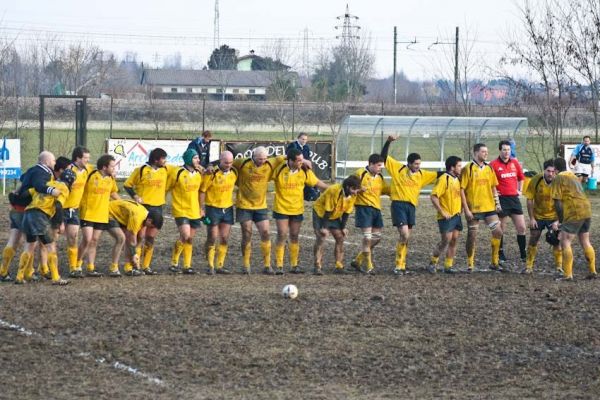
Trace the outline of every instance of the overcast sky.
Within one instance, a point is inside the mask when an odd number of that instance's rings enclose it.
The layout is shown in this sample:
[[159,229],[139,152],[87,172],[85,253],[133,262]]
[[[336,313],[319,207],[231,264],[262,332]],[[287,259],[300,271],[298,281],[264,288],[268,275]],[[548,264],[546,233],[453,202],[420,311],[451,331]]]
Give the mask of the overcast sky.
[[[393,27],[397,25],[399,42],[418,41],[408,49],[406,44],[398,44],[398,70],[404,71],[410,79],[431,79],[452,68],[445,59],[452,54],[453,46],[449,44],[430,45],[436,41],[444,43],[454,42],[454,28],[459,25],[462,35],[475,39],[473,55],[485,62],[477,75],[486,78],[485,66],[494,68],[504,49],[504,44],[510,30],[518,25],[518,11],[515,1],[483,0],[364,0],[351,2],[332,0],[277,1],[273,0],[220,0],[220,42],[237,48],[242,56],[252,49],[258,54],[269,52],[281,37],[287,50],[287,62],[300,72],[304,66],[305,42],[311,57],[339,42],[335,37],[342,32],[334,26],[344,23],[335,17],[344,15],[347,3],[351,14],[360,18],[352,23],[360,26],[360,36],[369,38],[376,57],[375,74],[379,78],[391,75],[393,64]],[[0,31],[4,36],[17,37],[19,45],[42,40],[50,35],[61,41],[90,41],[122,58],[127,50],[137,53],[137,60],[159,68],[165,59],[179,51],[184,66],[203,67],[213,48],[214,0],[185,1],[181,0],[147,0],[143,1],[111,0],[92,1],[58,0],[0,0]],[[306,31],[308,40],[304,40]]]

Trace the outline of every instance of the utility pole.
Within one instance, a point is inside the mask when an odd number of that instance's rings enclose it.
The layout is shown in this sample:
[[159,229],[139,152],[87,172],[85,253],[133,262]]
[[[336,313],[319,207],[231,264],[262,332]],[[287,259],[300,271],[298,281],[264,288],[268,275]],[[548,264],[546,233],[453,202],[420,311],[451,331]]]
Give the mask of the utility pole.
[[[335,29],[342,29],[342,34],[337,36],[336,39],[341,39],[341,46],[344,57],[344,66],[347,76],[347,91],[348,95],[353,94],[354,90],[351,90],[349,58],[351,54],[351,50],[356,39],[361,39],[357,32],[360,30],[360,26],[353,23],[353,21],[357,22],[360,17],[350,14],[348,5],[347,3],[345,15],[336,17],[339,21],[343,19],[343,25],[335,25]],[[355,84],[352,81],[352,86]]]
[[455,41],[451,42],[441,42],[437,40],[428,47],[429,51],[433,46],[438,45],[454,45],[455,49],[454,60],[454,98],[455,106],[458,107],[458,93],[459,71],[459,27],[456,27],[455,34]]
[[214,13],[214,22],[213,43],[213,48],[216,49],[219,47],[220,38],[219,23],[219,1],[215,0]]
[[455,38],[455,59],[454,82],[454,94],[455,106],[459,107],[458,106],[458,89],[459,71],[458,67],[459,53],[459,28],[457,25],[456,29]]
[[407,44],[407,49],[412,45],[417,43],[416,38],[412,41],[408,42],[397,42],[397,28],[398,27],[394,26],[393,53],[393,99],[394,105],[397,104],[397,44]]

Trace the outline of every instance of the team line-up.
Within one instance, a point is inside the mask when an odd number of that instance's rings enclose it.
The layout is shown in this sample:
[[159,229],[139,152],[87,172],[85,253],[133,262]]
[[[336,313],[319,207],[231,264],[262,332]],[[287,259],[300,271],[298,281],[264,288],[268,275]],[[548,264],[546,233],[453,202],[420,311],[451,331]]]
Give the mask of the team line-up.
[[[352,259],[351,268],[366,274],[374,274],[373,249],[381,241],[383,227],[381,196],[390,195],[392,221],[398,232],[394,274],[406,275],[408,242],[416,221],[416,209],[422,187],[434,183],[430,198],[437,212],[440,240],[433,250],[428,271],[437,272],[440,257],[444,257],[443,272],[453,273],[457,242],[463,227],[461,213],[465,216],[467,227],[466,254],[467,273],[474,271],[477,230],[482,220],[491,232],[491,270],[504,271],[503,233],[510,218],[514,224],[524,273],[532,273],[541,234],[547,229],[546,240],[552,245],[557,274],[564,280],[573,280],[573,254],[571,243],[577,236],[587,260],[590,278],[596,278],[594,247],[590,244],[591,206],[580,181],[593,174],[594,155],[588,137],[575,149],[568,163],[563,157],[545,161],[542,172],[530,179],[525,192],[530,230],[529,244],[526,243],[526,222],[519,198],[525,177],[508,141],[499,142],[499,157],[488,163],[488,147],[482,143],[473,145],[471,161],[465,163],[457,156],[447,157],[444,173],[420,169],[421,157],[416,153],[409,154],[405,164],[387,154],[396,137],[390,136],[379,154],[369,156],[367,165],[339,183],[328,185],[317,178],[308,159],[307,134],[301,134],[288,148],[286,156],[269,158],[265,147],[255,147],[251,157],[235,159],[230,151],[221,152],[218,162],[208,163],[208,151],[211,133],[206,130],[201,138],[193,140],[183,155],[184,166],[166,165],[167,154],[161,147],[151,150],[147,163],[135,169],[123,185],[131,199],[120,198],[115,178],[115,158],[108,154],[98,157],[95,169],[89,165],[90,153],[86,148],[76,146],[70,159],[44,151],[39,155],[38,163],[23,174],[20,187],[9,196],[11,206],[9,239],[2,253],[0,281],[13,281],[9,269],[22,237],[26,239],[14,281],[19,284],[45,277],[58,286],[69,283],[59,275],[56,241],[59,234],[65,234],[70,278],[102,276],[95,264],[98,241],[105,230],[114,240],[107,275],[120,278],[119,260],[123,249],[125,254],[124,274],[130,276],[158,274],[151,266],[156,237],[162,227],[166,193],[171,192],[171,210],[180,234],[172,249],[170,272],[188,274],[197,273],[193,265],[193,240],[197,230],[206,224],[207,234],[204,250],[206,269],[209,274],[228,274],[225,264],[231,227],[236,220],[241,226],[242,273],[251,273],[252,229],[255,224],[260,236],[260,249],[264,274],[283,274],[286,242],[289,254],[289,273],[304,273],[299,263],[299,236],[304,214],[304,200],[307,194],[314,197],[312,220],[316,240],[313,249],[314,274],[321,275],[325,239],[331,234],[335,242],[335,273],[344,273],[344,243],[349,215],[355,211],[355,224],[362,232],[361,251]],[[271,263],[270,215],[267,205],[267,190],[270,181],[274,183],[274,198],[271,215],[276,224],[275,265]],[[39,272],[34,269],[35,251],[40,247]],[[382,174],[384,166],[391,179],[389,184]],[[322,194],[311,192],[311,188],[317,188]],[[576,168],[577,175],[569,167]]]

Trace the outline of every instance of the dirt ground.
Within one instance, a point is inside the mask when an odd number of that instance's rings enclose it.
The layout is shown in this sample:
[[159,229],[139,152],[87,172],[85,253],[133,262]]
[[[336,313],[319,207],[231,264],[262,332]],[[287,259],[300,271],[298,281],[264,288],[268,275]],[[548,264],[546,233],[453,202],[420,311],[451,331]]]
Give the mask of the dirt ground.
[[[379,273],[375,276],[331,274],[333,245],[327,243],[326,276],[303,275],[265,276],[260,274],[258,245],[254,246],[254,274],[248,276],[167,275],[176,228],[173,220],[167,220],[156,247],[153,265],[162,275],[133,278],[89,278],[73,281],[66,287],[53,287],[47,282],[22,285],[0,284],[0,399],[130,398],[135,399],[269,399],[278,398],[343,399],[454,398],[459,399],[600,398],[600,340],[599,281],[585,281],[585,260],[576,244],[575,283],[555,282],[551,252],[548,245],[541,243],[534,275],[486,272],[430,275],[424,270],[438,237],[432,205],[422,198],[408,257],[408,268],[415,273],[397,278],[392,273],[396,235],[389,220],[389,207],[385,204],[385,237],[373,257]],[[301,262],[307,269],[312,266],[312,237],[308,206],[301,244]],[[227,265],[235,270],[240,264],[240,228],[234,228]],[[482,225],[477,258],[484,270],[489,258],[489,232]],[[102,239],[97,266],[102,271],[107,271],[110,240],[108,236]],[[346,248],[346,264],[358,250],[359,234],[353,229]],[[288,282],[298,286],[300,295],[296,300],[284,300],[279,292]],[[205,264],[199,252],[206,233],[201,232],[195,246],[195,266],[203,270]],[[505,239],[509,256],[518,254],[513,227]],[[593,197],[594,227],[600,226],[600,197]],[[465,267],[464,235],[460,240],[456,266]],[[593,244],[598,252],[600,235],[593,234]],[[8,226],[6,204],[1,219]],[[59,256],[66,276],[64,252]],[[7,228],[0,233],[0,240],[6,240]]]

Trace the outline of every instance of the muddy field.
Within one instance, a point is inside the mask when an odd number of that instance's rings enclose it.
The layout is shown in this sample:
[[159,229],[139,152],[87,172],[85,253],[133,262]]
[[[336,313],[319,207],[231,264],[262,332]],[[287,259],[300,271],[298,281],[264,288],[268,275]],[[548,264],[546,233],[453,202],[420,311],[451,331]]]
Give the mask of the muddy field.
[[[407,260],[411,275],[397,277],[392,274],[396,233],[390,226],[387,204],[385,238],[374,255],[378,276],[332,275],[332,243],[328,243],[325,276],[302,275],[266,276],[260,274],[258,245],[253,252],[254,272],[251,276],[167,275],[171,246],[176,236],[175,222],[168,219],[159,237],[153,265],[162,275],[135,278],[75,280],[67,287],[52,287],[48,282],[22,285],[0,284],[0,399],[61,399],[72,398],[121,399],[309,398],[313,399],[388,398],[522,399],[527,398],[600,398],[600,281],[586,281],[584,260],[576,244],[575,283],[554,282],[550,247],[541,243],[535,274],[529,277],[518,273],[429,274],[424,271],[438,236],[431,203],[423,198]],[[302,266],[311,267],[313,241],[309,218],[304,223],[301,253]],[[236,271],[240,264],[240,228],[234,228],[227,265]],[[478,252],[479,268],[486,269],[489,258],[489,232],[481,226]],[[284,300],[279,293],[286,283],[297,284],[301,295],[295,300]],[[110,242],[108,236],[102,240],[98,269],[106,272]],[[346,264],[359,248],[360,236],[354,230],[348,239]],[[197,238],[195,266],[203,270],[205,265],[199,253],[205,232]],[[513,229],[505,242],[510,256],[518,253]],[[600,226],[599,197],[594,197],[594,227]],[[465,267],[464,237],[456,258],[458,267]],[[598,252],[600,234],[595,234],[592,241]],[[7,225],[6,211],[2,211],[2,221]]]

